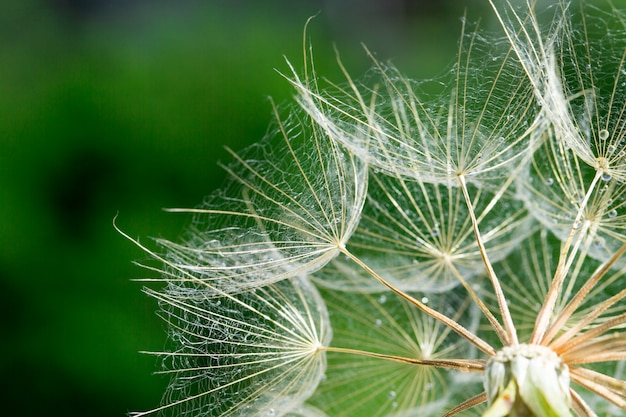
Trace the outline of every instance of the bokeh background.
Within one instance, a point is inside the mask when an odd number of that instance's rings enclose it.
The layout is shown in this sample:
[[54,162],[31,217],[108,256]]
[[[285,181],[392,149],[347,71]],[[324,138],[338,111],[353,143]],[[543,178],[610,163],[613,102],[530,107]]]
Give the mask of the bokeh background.
[[150,374],[160,366],[154,357],[137,353],[141,350],[159,350],[165,343],[165,326],[154,313],[156,303],[141,293],[142,284],[130,280],[147,274],[131,263],[146,256],[113,228],[113,218],[122,230],[150,245],[150,237],[176,238],[189,219],[186,215],[164,213],[161,208],[194,206],[222,182],[224,175],[216,161],[230,161],[224,145],[236,150],[262,138],[271,118],[270,95],[278,104],[289,100],[293,91],[276,70],[286,72],[285,55],[301,70],[303,26],[308,17],[318,13],[307,34],[314,46],[318,73],[333,80],[342,80],[332,49],[335,44],[352,75],[363,74],[371,64],[360,45],[364,43],[382,60],[391,60],[406,74],[415,78],[431,77],[446,69],[453,60],[465,8],[470,18],[483,17],[487,25],[494,23],[485,0],[223,0],[18,0],[0,2],[0,295],[2,396],[1,415],[42,416],[123,416],[130,411],[147,409],[158,405],[167,380]]

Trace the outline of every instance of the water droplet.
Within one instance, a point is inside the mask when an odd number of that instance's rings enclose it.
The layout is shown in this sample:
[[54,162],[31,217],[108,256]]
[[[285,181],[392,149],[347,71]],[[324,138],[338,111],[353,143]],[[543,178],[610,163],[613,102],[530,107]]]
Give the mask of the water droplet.
[[380,319],[376,319],[375,324],[376,327],[381,327],[382,325],[382,320]]
[[425,296],[421,298],[421,301],[423,304],[427,304],[429,301],[428,297]]
[[600,140],[604,140],[608,139],[609,135],[609,134],[608,130],[604,129],[603,129],[599,131],[599,136]]
[[582,226],[582,222],[580,221],[575,221],[572,226],[575,230],[580,228]]
[[398,404],[397,402],[392,402],[391,404],[391,408],[395,408],[393,409],[397,408]]
[[387,394],[388,399],[395,399],[397,394],[396,393],[396,392],[392,390],[393,391],[389,391],[388,396]]
[[387,296],[383,294],[384,295],[380,295],[379,299],[378,297],[378,301],[380,304],[384,304],[387,300]]
[[607,213],[607,214],[609,218],[613,218],[617,217],[617,210],[613,209],[611,210]]
[[596,238],[593,243],[595,247],[599,249],[604,247],[605,245],[605,239],[601,237],[596,237]]
[[603,172],[601,176],[602,181],[603,181],[607,182],[611,180],[611,178],[612,178],[610,174],[606,172]]
[[267,416],[275,416],[275,414],[276,414],[274,409],[270,409],[267,413]]
[[552,178],[548,178],[545,180],[545,184],[548,186],[550,186],[554,184],[554,179]]

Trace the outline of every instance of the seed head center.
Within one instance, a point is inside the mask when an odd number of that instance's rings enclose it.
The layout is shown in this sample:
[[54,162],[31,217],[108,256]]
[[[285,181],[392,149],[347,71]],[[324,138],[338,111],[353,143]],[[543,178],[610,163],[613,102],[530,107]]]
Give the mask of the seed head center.
[[524,358],[529,360],[537,358],[540,358],[545,361],[561,366],[562,362],[559,356],[551,349],[545,346],[530,344],[520,344],[512,346],[505,346],[492,357],[491,357],[489,362],[496,361],[500,363],[505,364],[517,358]]
[[[484,376],[484,384],[487,395],[488,401],[492,408],[505,410],[515,416],[542,416],[547,415],[570,416],[569,410],[571,401],[569,388],[570,382],[569,369],[558,355],[548,347],[530,344],[520,344],[512,346],[506,346],[489,359]],[[554,410],[557,414],[546,414],[547,409]]]

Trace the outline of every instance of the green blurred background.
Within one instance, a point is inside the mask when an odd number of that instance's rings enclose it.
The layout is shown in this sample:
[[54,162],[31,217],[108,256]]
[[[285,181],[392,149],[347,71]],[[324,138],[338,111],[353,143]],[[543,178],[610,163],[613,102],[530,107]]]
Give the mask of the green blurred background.
[[320,13],[309,28],[319,74],[334,80],[342,80],[332,51],[335,43],[347,67],[356,77],[371,66],[361,46],[362,41],[383,60],[391,59],[405,74],[417,78],[432,77],[453,61],[462,16],[466,7],[470,16],[490,16],[486,0],[361,0],[241,0],[237,1],[161,0],[23,0],[2,2],[0,9],[0,198],[1,222],[0,281],[2,332],[0,365],[3,374],[2,415],[123,416],[128,412],[158,406],[167,379],[150,374],[159,367],[157,359],[137,352],[161,349],[165,340],[165,325],[154,315],[155,303],[140,292],[142,284],[130,281],[147,273],[131,263],[146,257],[111,225],[116,213],[119,228],[147,243],[151,236],[175,238],[189,219],[185,215],[164,213],[160,208],[194,206],[221,183],[224,176],[216,161],[229,161],[224,145],[237,150],[262,137],[271,118],[270,95],[279,103],[289,100],[292,90],[275,70],[287,71],[284,54],[301,70],[303,24],[309,16]]

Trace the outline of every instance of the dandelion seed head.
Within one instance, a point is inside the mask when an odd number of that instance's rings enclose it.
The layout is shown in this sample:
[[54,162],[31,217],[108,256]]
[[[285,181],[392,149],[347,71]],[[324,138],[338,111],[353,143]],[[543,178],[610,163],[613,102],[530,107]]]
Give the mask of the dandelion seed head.
[[161,288],[145,290],[160,303],[159,315],[168,323],[170,350],[157,352],[171,381],[161,407],[134,416],[157,414],[182,416],[279,416],[298,417],[347,416],[512,415],[593,417],[626,409],[624,373],[626,314],[625,266],[626,240],[626,181],[625,106],[626,16],[614,6],[610,14],[587,6],[578,22],[563,1],[547,9],[548,21],[541,20],[531,0],[519,6],[492,4],[507,41],[495,40],[465,22],[457,59],[448,78],[435,80],[442,90],[432,94],[392,66],[373,59],[373,69],[363,79],[352,78],[339,59],[346,80],[322,86],[307,52],[302,76],[289,64],[288,80],[296,90],[296,107],[284,112],[275,108],[276,122],[263,142],[241,153],[232,153],[233,163],[224,167],[232,179],[197,209],[188,210],[195,218],[182,242],[159,240],[163,254],[138,245],[163,265],[146,267],[160,275]]

